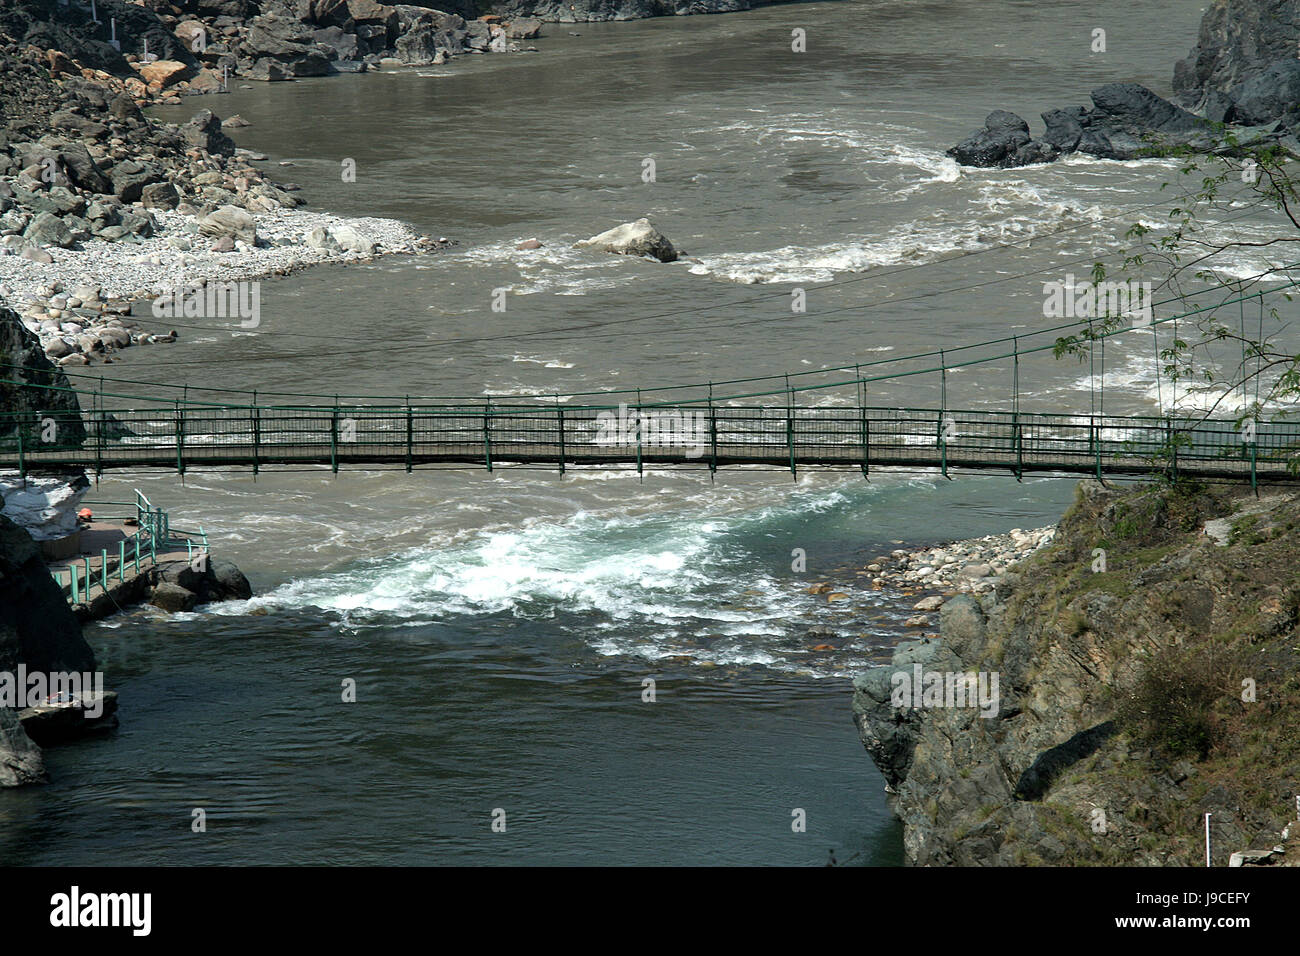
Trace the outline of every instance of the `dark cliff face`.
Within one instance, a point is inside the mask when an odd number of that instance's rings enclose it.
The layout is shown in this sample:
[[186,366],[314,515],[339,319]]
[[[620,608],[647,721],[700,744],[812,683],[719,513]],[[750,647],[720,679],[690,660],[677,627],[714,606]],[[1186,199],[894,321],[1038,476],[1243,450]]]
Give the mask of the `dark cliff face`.
[[[85,429],[82,421],[79,402],[66,375],[48,360],[38,338],[24,326],[19,316],[10,309],[0,306],[0,435],[0,441],[13,442],[21,426],[25,442],[39,441],[42,430],[42,420],[58,425],[54,433],[60,446],[77,446],[85,440]],[[17,413],[18,421],[10,414]]]
[[1197,94],[1207,90],[1226,91],[1278,60],[1296,59],[1300,34],[1300,0],[1215,0],[1206,11],[1201,23],[1196,44],[1187,57],[1175,66],[1173,85],[1175,92]]
[[0,515],[0,671],[14,672],[20,663],[30,671],[94,671],[95,657],[61,591],[47,569],[38,548],[24,529]]
[[1249,125],[1287,118],[1287,127],[1295,126],[1293,119],[1300,110],[1300,0],[1216,0],[1207,10],[1201,23],[1196,46],[1174,69],[1173,89],[1187,105],[1204,107],[1212,118]]
[[[96,659],[63,595],[47,569],[38,548],[25,530],[0,514],[0,670],[15,682],[20,664],[29,672],[94,672]],[[42,782],[46,776],[40,750],[25,733],[14,710],[0,707],[0,788]]]
[[[1062,523],[1055,544],[1024,563],[989,596],[952,598],[941,611],[942,639],[901,645],[891,666],[874,669],[855,680],[854,717],[865,746],[886,779],[892,807],[903,822],[906,858],[920,865],[1116,864],[1195,865],[1204,855],[1203,813],[1213,813],[1214,861],[1223,866],[1233,851],[1273,847],[1295,812],[1293,794],[1300,782],[1300,648],[1296,641],[1300,591],[1293,577],[1300,555],[1300,500],[1203,491],[1187,493],[1157,487],[1119,494],[1088,482]],[[996,673],[1000,699],[987,717],[974,707],[905,707],[890,695],[894,674],[912,672],[918,663],[924,673]],[[1286,859],[1300,864],[1300,831]]]

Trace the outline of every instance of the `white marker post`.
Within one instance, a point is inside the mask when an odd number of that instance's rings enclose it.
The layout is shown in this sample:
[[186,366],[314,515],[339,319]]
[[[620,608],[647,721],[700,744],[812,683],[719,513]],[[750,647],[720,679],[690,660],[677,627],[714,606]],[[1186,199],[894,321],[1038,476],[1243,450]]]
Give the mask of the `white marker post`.
[[1207,812],[1205,816],[1206,858],[1206,866],[1208,869],[1211,865],[1210,832],[1210,818],[1212,814]]

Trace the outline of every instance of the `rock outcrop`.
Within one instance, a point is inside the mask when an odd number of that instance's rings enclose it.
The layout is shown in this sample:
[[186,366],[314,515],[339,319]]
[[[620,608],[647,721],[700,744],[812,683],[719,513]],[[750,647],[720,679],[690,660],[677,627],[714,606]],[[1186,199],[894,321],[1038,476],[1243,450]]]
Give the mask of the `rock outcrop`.
[[[94,672],[96,659],[63,595],[47,569],[36,544],[25,530],[0,514],[0,671],[15,676],[21,664],[28,672]],[[0,788],[42,781],[45,777],[40,751],[19,725],[16,711],[0,706]]]
[[4,363],[4,375],[0,377],[0,408],[25,416],[22,426],[9,417],[0,428],[0,441],[16,442],[18,429],[22,428],[24,441],[33,442],[47,436],[62,446],[75,447],[85,440],[86,435],[77,398],[66,375],[48,359],[38,337],[30,331],[12,310],[0,306],[0,363]]
[[94,671],[95,659],[63,594],[48,570],[37,546],[27,532],[0,514],[0,671],[14,671],[21,662],[30,671]]
[[642,218],[634,222],[622,224],[590,238],[576,243],[574,247],[593,247],[608,252],[627,255],[652,257],[662,262],[673,262],[679,257],[674,245],[646,219]]
[[225,559],[210,558],[200,569],[185,561],[164,562],[152,569],[146,580],[150,603],[168,612],[189,611],[199,604],[227,600],[246,600],[252,596],[252,587],[237,566]]
[[1106,159],[1130,160],[1144,156],[1164,155],[1175,147],[1213,148],[1214,140],[1210,123],[1137,84],[1111,83],[1091,91],[1092,109],[1077,107],[1050,110],[1041,115],[1046,129],[1041,139],[1031,138],[1029,124],[1016,114],[997,110],[987,116],[985,126],[946,153],[966,166],[1007,168],[1049,162],[1074,151]]
[[[1274,854],[1289,837],[1300,764],[1300,649],[1296,642],[1300,597],[1293,575],[1300,549],[1300,498],[1279,495],[1261,506],[1248,492],[1154,487],[1118,493],[1086,481],[1051,545],[1007,573],[991,593],[952,597],[941,606],[941,637],[899,645],[890,666],[870,670],[854,681],[854,717],[864,744],[886,780],[891,805],[903,823],[906,859],[920,865],[1116,864],[1193,865],[1204,857],[1203,813],[1213,813],[1215,863],[1226,866],[1232,852],[1269,851],[1274,862],[1300,863],[1296,842]],[[897,693],[916,674],[996,676],[996,703],[984,711],[954,698],[911,700]],[[1220,518],[1232,529],[1219,540],[1204,533],[1204,524]]]
[[1209,151],[1223,148],[1215,129],[1220,123],[1239,128],[1237,139],[1241,144],[1277,142],[1300,155],[1300,58],[1300,0],[1215,0],[1204,13],[1196,45],[1187,58],[1175,65],[1172,87],[1179,106],[1134,83],[1112,83],[1092,91],[1093,109],[1073,106],[1042,113],[1046,129],[1041,138],[1031,138],[1028,125],[1017,115],[997,110],[988,117],[985,127],[947,152],[966,166],[1010,167],[1050,161],[1073,152],[1124,160],[1164,154],[1177,146]]
[[14,787],[28,784],[44,782],[47,777],[40,749],[29,737],[21,725],[14,709],[0,707],[0,788]]
[[1173,90],[1187,106],[1202,110],[1218,121],[1256,125],[1280,120],[1293,132],[1300,121],[1300,65],[1297,61],[1297,51],[1300,47],[1300,0],[1216,0],[1207,9],[1201,21],[1197,41],[1188,56],[1174,67]]

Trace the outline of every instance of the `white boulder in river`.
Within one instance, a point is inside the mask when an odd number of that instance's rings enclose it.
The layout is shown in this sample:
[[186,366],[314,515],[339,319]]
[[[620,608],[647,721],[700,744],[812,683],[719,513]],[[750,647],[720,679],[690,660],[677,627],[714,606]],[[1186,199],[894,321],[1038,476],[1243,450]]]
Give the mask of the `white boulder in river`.
[[634,222],[620,225],[590,238],[576,243],[574,247],[596,247],[612,253],[640,256],[650,256],[662,262],[673,262],[679,257],[671,241],[656,229],[645,217]]

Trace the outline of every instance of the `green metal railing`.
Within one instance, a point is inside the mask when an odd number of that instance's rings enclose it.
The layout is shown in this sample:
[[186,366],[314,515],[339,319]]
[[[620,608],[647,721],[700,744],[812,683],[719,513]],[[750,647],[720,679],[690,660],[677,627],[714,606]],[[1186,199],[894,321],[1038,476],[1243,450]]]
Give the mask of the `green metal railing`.
[[[1252,422],[1252,439],[1245,441],[1237,419],[1104,414],[1104,400],[1086,413],[1032,413],[1021,408],[1021,359],[1057,355],[1062,330],[1081,331],[1078,322],[909,356],[784,375],[736,379],[720,384],[749,389],[724,395],[700,384],[570,395],[569,404],[557,396],[406,399],[306,404],[258,403],[238,404],[192,400],[188,386],[121,380],[113,388],[144,386],[143,393],[105,391],[103,379],[93,392],[12,378],[37,407],[47,401],[57,411],[0,413],[0,466],[18,469],[80,467],[96,471],[138,467],[186,470],[193,467],[300,465],[395,464],[410,470],[418,465],[469,464],[492,470],[499,465],[609,466],[704,465],[761,465],[796,470],[803,465],[869,467],[873,464],[961,469],[1088,474],[1146,474],[1154,470],[1252,481],[1295,479],[1300,423],[1280,416],[1267,423]],[[977,369],[983,378],[1005,366],[1011,390],[994,412],[949,408],[950,373]],[[1130,327],[1088,333],[1085,347],[1134,331],[1198,316],[1205,319],[1224,306],[1259,300],[1300,285],[1291,279],[1274,288],[1230,298]],[[911,391],[912,407],[868,405],[869,386]],[[69,394],[78,396],[86,412],[67,411]],[[183,387],[185,397],[160,400],[157,396]],[[583,404],[593,395],[605,403],[626,395],[621,404]],[[617,440],[608,439],[610,418],[619,420]],[[167,521],[146,507],[140,520]],[[171,535],[165,524],[150,531],[160,540]],[[1094,396],[1105,393],[1104,368]],[[939,408],[923,407],[934,394]]]
[[[50,569],[55,581],[66,590],[70,603],[79,604],[88,599],[91,589],[97,585],[106,593],[115,579],[119,584],[125,582],[128,569],[138,574],[143,566],[147,569],[157,563],[158,554],[177,549],[184,543],[188,560],[193,561],[196,553],[209,554],[209,539],[201,525],[196,532],[183,532],[171,527],[169,513],[163,509],[154,507],[144,495],[137,489],[134,502],[102,501],[96,503],[97,507],[110,506],[134,506],[135,533],[119,541],[116,554],[107,549],[101,549],[98,567],[92,566],[90,555],[84,555],[66,568]],[[100,513],[100,519],[126,518],[130,516]]]
[[[1181,475],[1293,481],[1300,458],[1300,422],[1289,420],[1256,423],[1249,442],[1235,419],[982,411],[946,409],[797,405],[787,402],[780,405],[646,404],[638,408],[489,403],[476,406],[261,406],[253,429],[245,406],[191,406],[122,410],[116,414],[130,434],[98,446],[92,459],[83,447],[49,445],[27,452],[26,467],[178,468],[233,466],[382,464],[403,465],[469,464],[491,469],[508,464],[541,464],[559,467],[627,465],[770,466],[796,471],[799,466],[913,466],[958,469],[1133,475],[1164,469]],[[141,496],[137,508],[140,527],[161,544],[176,537],[167,516]],[[0,443],[0,467],[14,467],[13,450]],[[0,430],[22,426],[11,413],[0,416]]]

